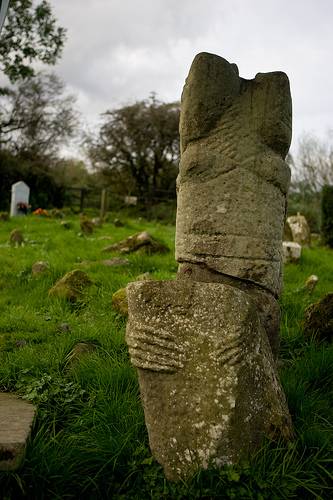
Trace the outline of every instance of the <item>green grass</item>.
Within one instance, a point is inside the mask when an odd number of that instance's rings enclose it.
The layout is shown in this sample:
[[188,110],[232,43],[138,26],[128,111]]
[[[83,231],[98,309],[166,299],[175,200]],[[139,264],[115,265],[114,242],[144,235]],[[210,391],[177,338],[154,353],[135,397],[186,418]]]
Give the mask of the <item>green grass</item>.
[[[291,444],[266,442],[250,462],[218,470],[203,471],[187,483],[174,484],[165,481],[161,467],[151,458],[139,394],[136,373],[130,364],[124,339],[125,320],[112,309],[111,298],[114,292],[142,273],[149,272],[157,279],[174,278],[177,268],[174,258],[174,227],[128,218],[124,228],[116,228],[109,222],[89,237],[80,237],[79,218],[72,218],[72,230],[61,228],[59,221],[30,216],[0,223],[0,390],[18,392],[38,405],[38,414],[22,468],[14,473],[0,473],[0,498],[14,500],[22,498],[34,499],[97,499],[101,498],[126,499],[247,498],[251,499],[312,498],[331,498],[333,489],[332,463],[333,422],[333,347],[329,344],[317,344],[314,339],[306,340],[302,333],[302,320],[305,307],[333,289],[333,251],[320,247],[304,250],[300,265],[288,265],[285,270],[285,286],[281,304],[283,310],[280,373],[294,423],[296,438]],[[126,267],[104,267],[97,261],[117,255],[101,253],[104,247],[144,228],[168,245],[172,251],[165,255],[129,255],[130,266]],[[48,290],[62,274],[79,267],[86,272],[95,284],[86,292],[81,304],[73,305],[63,300],[48,298]],[[96,348],[75,363],[68,363],[73,347],[79,340]],[[9,232],[16,227],[21,228],[27,241],[23,248],[11,248],[8,244]],[[39,259],[50,263],[50,273],[37,277],[31,276],[31,265]],[[319,283],[312,296],[302,289],[305,279],[311,274],[319,275]],[[59,327],[63,323],[68,323],[70,330],[63,333]],[[109,236],[111,240],[101,240],[102,236]],[[82,261],[92,261],[86,267]]]

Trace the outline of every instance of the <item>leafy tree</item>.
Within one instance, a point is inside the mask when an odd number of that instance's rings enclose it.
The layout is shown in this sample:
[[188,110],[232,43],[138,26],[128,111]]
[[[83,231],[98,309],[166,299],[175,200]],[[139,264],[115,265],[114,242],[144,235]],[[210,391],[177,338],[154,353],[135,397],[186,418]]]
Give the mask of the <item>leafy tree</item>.
[[40,159],[28,159],[18,155],[14,155],[10,152],[5,150],[0,150],[0,210],[9,210],[11,191],[11,185],[18,181],[22,180],[28,184],[30,188],[30,201],[33,208],[44,207],[61,207],[63,203],[65,193],[62,185],[58,183],[50,166]]
[[71,95],[66,94],[64,83],[54,74],[44,74],[40,73],[33,78],[27,79],[21,82],[14,88],[5,92],[0,98],[0,147],[4,145],[13,152],[30,158],[55,157],[60,147],[66,143],[75,133],[78,122],[78,115],[74,108],[75,98]]
[[65,29],[58,26],[50,5],[49,1],[45,0],[11,0],[9,7],[6,21],[1,34],[0,53],[0,70],[9,78],[12,83],[18,80],[33,76],[34,72],[33,63],[40,62],[47,64],[54,64],[60,56],[65,40]]
[[333,248],[333,185],[327,185],[323,187],[322,194],[322,224],[321,228],[322,232],[323,240],[329,247]]
[[53,167],[55,174],[58,183],[66,187],[75,187],[73,188],[82,187],[87,187],[89,184],[89,173],[84,162],[80,160],[73,158],[66,159],[61,159],[57,161]]
[[103,123],[96,138],[87,141],[88,153],[94,167],[109,177],[111,183],[126,182],[127,191],[138,195],[146,201],[152,199],[161,191],[166,191],[175,197],[175,183],[179,154],[179,135],[178,131],[179,115],[179,103],[164,103],[156,99],[154,93],[150,98],[127,106],[106,112],[103,116]]

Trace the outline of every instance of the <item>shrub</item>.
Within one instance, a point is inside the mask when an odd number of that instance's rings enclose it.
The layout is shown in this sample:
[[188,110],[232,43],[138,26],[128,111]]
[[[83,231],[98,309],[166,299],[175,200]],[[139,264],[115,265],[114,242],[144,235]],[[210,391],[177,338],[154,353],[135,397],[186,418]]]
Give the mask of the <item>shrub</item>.
[[329,247],[333,248],[333,186],[325,185],[322,190],[322,224],[321,228],[322,236],[324,243],[328,245]]

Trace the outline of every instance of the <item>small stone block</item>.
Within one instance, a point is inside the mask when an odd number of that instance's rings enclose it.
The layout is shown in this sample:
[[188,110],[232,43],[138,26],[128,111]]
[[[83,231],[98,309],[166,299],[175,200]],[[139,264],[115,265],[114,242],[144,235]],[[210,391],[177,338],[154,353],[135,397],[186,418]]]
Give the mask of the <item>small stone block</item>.
[[0,471],[9,471],[17,469],[23,460],[27,441],[30,434],[32,425],[36,411],[35,407],[30,403],[25,401],[13,394],[7,393],[0,393]]

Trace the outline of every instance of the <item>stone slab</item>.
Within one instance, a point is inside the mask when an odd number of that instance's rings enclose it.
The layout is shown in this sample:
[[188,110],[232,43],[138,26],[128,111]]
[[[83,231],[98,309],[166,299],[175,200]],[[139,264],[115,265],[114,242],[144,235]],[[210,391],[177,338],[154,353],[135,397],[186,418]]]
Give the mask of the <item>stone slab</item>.
[[7,393],[0,393],[0,471],[7,471],[17,469],[23,460],[27,441],[30,434],[36,411],[35,407],[30,403],[25,401],[13,394]]

